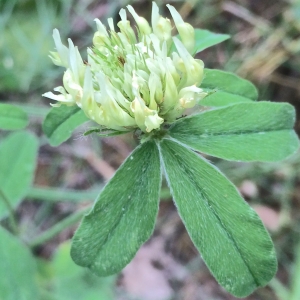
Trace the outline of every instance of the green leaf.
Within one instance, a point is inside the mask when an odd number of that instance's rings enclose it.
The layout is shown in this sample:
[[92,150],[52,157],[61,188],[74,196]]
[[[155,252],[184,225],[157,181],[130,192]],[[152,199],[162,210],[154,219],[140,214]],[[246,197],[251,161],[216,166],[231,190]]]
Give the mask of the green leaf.
[[300,278],[300,242],[295,249],[294,253],[295,255],[295,260],[292,272],[291,284],[290,293],[290,297],[288,297],[288,300],[296,300],[300,299],[300,284],[299,286]]
[[193,242],[201,254],[208,267],[218,282],[228,291],[237,297],[244,297],[250,294],[255,289],[266,284],[275,274],[277,267],[276,256],[272,242],[260,219],[254,211],[241,197],[232,183],[217,169],[195,153],[173,141],[164,139],[160,144],[162,160],[165,168],[166,176],[173,196],[180,215]]
[[113,292],[115,284],[115,276],[112,277],[100,278],[90,272],[86,269],[81,268],[73,262],[70,256],[70,245],[69,241],[60,245],[55,254],[51,263],[51,270],[54,276],[53,281],[49,284],[51,287],[51,294],[53,295],[55,300],[70,300],[77,299],[100,300],[104,300],[115,299]]
[[203,106],[218,107],[227,106],[233,104],[248,102],[254,101],[250,99],[242,96],[233,94],[226,92],[216,90],[214,91],[207,91],[209,92],[208,96],[207,96],[198,103]]
[[[230,95],[235,95],[240,96],[254,100],[257,100],[258,94],[256,87],[250,82],[232,73],[214,69],[204,69],[204,78],[201,84],[201,88],[207,91],[216,90],[216,94],[222,92],[218,98],[225,97],[224,103],[220,102],[215,105],[209,103],[210,97],[214,100],[214,94],[212,94],[203,99],[200,104],[210,106],[222,106],[231,104],[227,102],[230,101]],[[232,103],[236,103],[238,99],[243,100],[233,96]]]
[[36,271],[36,264],[34,259],[28,249],[16,238],[9,233],[4,228],[0,227],[0,255],[1,259],[0,276],[0,299],[11,300],[26,300],[39,299],[37,289],[37,285],[35,281]]
[[28,122],[28,117],[26,113],[20,108],[13,105],[8,104],[0,103],[0,128],[6,130],[14,130],[21,129],[27,126]]
[[[28,192],[31,186],[34,176],[38,147],[38,139],[32,134],[25,131],[20,131],[18,132],[14,132],[4,139],[0,145],[0,188],[2,192],[6,197],[12,207],[16,207],[22,199]],[[0,218],[4,216],[8,211],[8,209],[0,194]]]
[[295,111],[293,107],[286,103],[256,102],[242,103],[206,111],[202,113],[181,119],[174,123],[170,129],[170,136],[194,149],[207,154],[228,160],[247,161],[278,161],[283,159],[294,153],[299,148],[299,141],[297,136],[293,129],[295,118]]
[[89,120],[84,113],[79,107],[75,106],[67,106],[63,105],[61,106],[52,108],[45,118],[43,125],[43,131],[49,139],[50,145],[55,146],[59,145],[71,137],[73,131],[80,125]]
[[159,195],[161,182],[161,176],[159,156],[157,148],[153,141],[148,141],[138,146],[117,171],[114,176],[105,187],[99,196],[92,210],[83,220],[73,239],[71,255],[74,261],[81,266],[88,267],[96,274],[100,276],[105,276],[118,272],[128,264],[134,256],[141,245],[149,238],[153,231],[158,208]]
[[230,36],[231,35],[214,33],[210,31],[202,29],[195,29],[195,42],[196,42],[194,51],[195,53],[196,54],[210,47],[218,44],[230,38]]

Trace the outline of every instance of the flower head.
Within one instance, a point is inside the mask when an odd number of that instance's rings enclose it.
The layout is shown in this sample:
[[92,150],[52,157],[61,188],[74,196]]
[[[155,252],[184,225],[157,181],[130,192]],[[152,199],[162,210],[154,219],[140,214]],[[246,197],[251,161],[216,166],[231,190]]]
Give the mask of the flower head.
[[46,93],[42,95],[57,101],[53,106],[68,105],[78,105],[90,119],[107,128],[125,131],[139,128],[144,132],[150,132],[161,127],[164,122],[171,122],[182,115],[185,109],[193,107],[196,103],[206,95],[199,86],[203,77],[203,62],[192,57],[195,42],[193,26],[184,22],[174,7],[167,5],[181,39],[171,36],[172,26],[170,20],[159,15],[158,6],[153,2],[151,24],[145,19],[137,14],[131,5],[126,6],[136,23],[136,34],[131,26],[125,9],[121,9],[120,14],[121,20],[117,25],[119,32],[115,28],[112,19],[108,19],[108,30],[100,20],[96,19],[97,30],[93,38],[93,47],[87,49],[87,62],[83,61],[77,48],[69,38],[69,48],[62,44],[59,32],[55,29],[53,35],[57,52],[51,52],[51,58],[54,64],[67,68],[63,77],[63,85],[53,89],[60,94]]

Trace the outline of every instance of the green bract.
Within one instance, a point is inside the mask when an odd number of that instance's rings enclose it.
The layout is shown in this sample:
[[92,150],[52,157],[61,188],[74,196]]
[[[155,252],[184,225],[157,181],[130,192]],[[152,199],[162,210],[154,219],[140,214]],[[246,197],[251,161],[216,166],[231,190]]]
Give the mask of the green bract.
[[[74,128],[87,120],[86,116],[104,127],[114,130],[111,134],[141,129],[141,144],[130,155],[102,191],[89,214],[84,217],[73,239],[71,255],[76,264],[89,268],[97,275],[104,276],[120,271],[129,263],[139,248],[151,236],[157,215],[162,174],[164,174],[181,217],[192,240],[217,281],[228,291],[238,297],[246,296],[258,287],[263,286],[273,277],[277,269],[275,250],[269,235],[255,211],[244,201],[235,187],[220,171],[193,151],[199,151],[205,154],[236,161],[279,161],[294,153],[299,148],[299,141],[293,129],[295,114],[294,108],[286,103],[257,102],[257,91],[253,84],[231,73],[218,70],[203,69],[203,62],[191,56],[200,51],[225,40],[228,36],[194,28],[183,21],[177,11],[167,4],[179,34],[178,38],[170,36],[172,28],[169,20],[159,15],[157,5],[153,3],[151,28],[145,19],[137,15],[131,6],[127,7],[137,25],[137,37],[127,20],[125,10],[121,10],[120,32],[116,32],[112,20],[108,19],[109,31],[96,19],[98,30],[93,37],[94,47],[88,50],[88,63],[83,62],[77,49],[69,39],[69,49],[62,44],[57,29],[54,34],[57,51],[52,53],[51,57],[54,63],[67,68],[63,78],[64,86],[54,89],[61,94],[46,93],[45,96],[58,101],[45,119],[43,128],[52,145],[57,145],[66,140]],[[182,118],[185,109],[194,107],[198,102],[204,108],[200,113]]]

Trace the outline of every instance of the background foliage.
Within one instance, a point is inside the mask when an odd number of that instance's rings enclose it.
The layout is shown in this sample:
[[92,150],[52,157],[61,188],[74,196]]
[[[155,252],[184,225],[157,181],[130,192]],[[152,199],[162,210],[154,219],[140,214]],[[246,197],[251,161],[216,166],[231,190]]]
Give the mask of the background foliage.
[[[42,132],[41,123],[50,108],[48,99],[42,99],[41,94],[60,84],[60,80],[63,70],[53,66],[48,56],[49,50],[53,50],[52,31],[57,26],[65,40],[70,36],[82,50],[83,56],[95,29],[93,18],[117,17],[120,8],[128,4],[133,5],[138,13],[149,19],[151,10],[151,1],[137,1],[51,0],[1,0],[0,6],[0,104],[15,104],[25,112],[15,111],[23,121],[16,125],[13,121],[10,129],[24,128],[27,124],[26,114],[29,114],[29,124],[24,131],[11,132],[2,129],[0,133],[0,166],[1,197],[11,204],[5,205],[1,201],[0,210],[3,226],[20,237],[17,238],[3,228],[0,233],[1,257],[6,257],[0,269],[5,275],[10,274],[11,282],[17,282],[29,294],[5,294],[6,276],[0,276],[0,296],[5,299],[35,299],[37,294],[42,299],[73,299],[74,295],[84,295],[85,299],[235,299],[218,286],[207,270],[189,238],[171,201],[162,201],[154,236],[141,250],[133,262],[118,277],[102,279],[89,275],[70,260],[68,240],[72,235],[80,218],[96,197],[104,182],[108,180],[137,143],[130,135],[100,139],[95,135],[81,137],[84,131],[91,128],[92,124],[86,123],[65,143],[56,148],[51,147]],[[196,27],[208,29],[215,32],[231,34],[231,39],[215,47],[205,50],[196,56],[204,60],[206,67],[223,69],[235,73],[252,81],[259,87],[259,99],[290,103],[296,107],[299,117],[300,81],[300,0],[280,1],[254,1],[246,0],[226,1],[203,0],[199,1],[168,1],[177,7],[184,19]],[[260,289],[246,299],[299,299],[300,261],[300,190],[299,181],[300,153],[281,163],[245,163],[227,162],[207,157],[215,164],[237,185],[242,193],[259,214],[272,235],[279,261],[279,269],[276,277],[266,288]],[[164,200],[171,200],[165,184],[160,198]],[[12,165],[17,165],[20,171],[13,172],[7,168]],[[52,133],[59,142],[60,137],[59,126],[57,131]],[[23,246],[22,241],[32,247],[32,254]],[[17,182],[17,189],[8,188],[10,182]],[[300,124],[298,118],[296,128],[299,134]],[[158,1],[161,6],[168,2]],[[24,278],[24,269],[29,276]]]

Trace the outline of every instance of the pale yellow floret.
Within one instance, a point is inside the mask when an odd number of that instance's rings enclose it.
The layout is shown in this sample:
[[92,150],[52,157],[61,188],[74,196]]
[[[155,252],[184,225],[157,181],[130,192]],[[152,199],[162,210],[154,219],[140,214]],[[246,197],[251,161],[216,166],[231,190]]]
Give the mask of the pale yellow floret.
[[168,4],[165,6],[167,6],[173,18],[176,27],[180,36],[181,40],[183,44],[190,54],[194,54],[195,40],[195,34],[194,29],[189,23],[185,23],[180,15],[174,7]]
[[129,12],[130,12],[138,26],[139,30],[141,34],[146,35],[150,34],[152,31],[150,26],[148,22],[145,18],[138,16],[134,9],[131,5],[128,5],[127,8]]
[[172,26],[170,20],[159,15],[159,11],[158,7],[155,2],[153,2],[152,7],[152,18],[151,18],[153,33],[162,41],[171,41],[171,40],[172,34],[171,36]]
[[153,1],[152,10],[151,25],[136,13],[132,6],[128,5],[127,8],[134,19],[137,26],[137,36],[130,24],[125,9],[121,9],[120,14],[121,19],[116,26],[120,29],[117,33],[112,19],[108,19],[108,30],[99,19],[95,19],[97,29],[93,38],[93,47],[87,50],[87,62],[84,62],[77,48],[69,38],[67,47],[62,44],[58,30],[54,29],[53,36],[57,52],[49,53],[53,63],[66,68],[63,78],[63,87],[58,87],[53,90],[58,94],[49,92],[42,95],[58,102],[52,106],[67,105],[76,105],[81,108],[90,119],[103,126],[111,129],[127,131],[137,129],[147,133],[161,128],[162,124],[173,121],[184,113],[184,109],[193,107],[206,95],[199,86],[203,77],[203,62],[192,57],[194,46],[194,30],[192,26],[184,22],[173,6],[168,6],[181,39],[171,36],[172,28],[170,20],[161,16],[157,5]]
[[51,54],[50,58],[52,59],[53,63],[59,66],[68,67],[69,51],[69,50],[66,46],[62,44],[59,32],[57,29],[54,29],[53,32],[53,37],[55,44],[57,52],[58,53],[52,52],[50,52]]
[[142,131],[149,132],[153,130],[154,129],[158,129],[160,126],[164,121],[164,119],[158,116],[158,112],[154,110],[149,109],[141,98],[137,96],[132,102],[131,105],[131,109],[134,114],[136,122],[139,127]]

